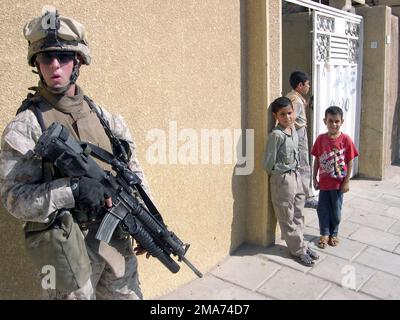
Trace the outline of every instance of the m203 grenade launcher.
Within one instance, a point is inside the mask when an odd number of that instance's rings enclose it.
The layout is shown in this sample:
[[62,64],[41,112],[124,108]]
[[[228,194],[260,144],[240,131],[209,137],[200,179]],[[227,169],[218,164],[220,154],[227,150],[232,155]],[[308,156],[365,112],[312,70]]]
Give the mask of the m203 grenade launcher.
[[[103,149],[88,143],[80,143],[69,133],[68,129],[59,123],[55,122],[43,133],[34,149],[35,153],[45,161],[53,164],[64,177],[80,177],[84,176],[98,180],[112,197],[113,203],[112,208],[105,208],[105,213],[96,235],[96,239],[109,243],[114,232],[118,226],[128,233],[152,256],[156,258],[173,273],[177,273],[180,268],[179,264],[171,258],[171,254],[178,257],[178,261],[183,261],[198,277],[202,277],[201,272],[192,265],[185,257],[190,244],[185,244],[172,232],[168,230],[160,214],[140,185],[141,180],[134,172],[129,169],[128,165]],[[103,170],[92,157],[93,156],[109,163],[116,174]],[[143,201],[139,201],[133,190],[138,192]]]

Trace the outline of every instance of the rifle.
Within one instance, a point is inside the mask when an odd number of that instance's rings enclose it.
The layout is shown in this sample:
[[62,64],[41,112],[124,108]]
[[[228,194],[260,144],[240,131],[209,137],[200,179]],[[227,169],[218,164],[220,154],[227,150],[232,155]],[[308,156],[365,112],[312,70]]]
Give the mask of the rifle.
[[[173,232],[169,231],[163,220],[161,215],[140,185],[141,180],[134,172],[129,169],[128,165],[103,149],[88,143],[80,143],[69,133],[68,129],[56,122],[42,133],[33,151],[44,160],[53,164],[64,177],[80,177],[84,176],[98,180],[104,187],[113,200],[112,208],[107,208],[95,237],[99,240],[109,243],[115,230],[119,226],[123,231],[127,232],[152,256],[156,258],[173,273],[177,273],[180,267],[170,255],[178,256],[178,262],[183,261],[198,277],[202,277],[201,272],[193,266],[185,256],[190,245],[182,242]],[[108,162],[116,173],[116,177],[110,172],[102,169],[94,160],[91,155]],[[139,201],[133,190],[138,192],[143,202]]]

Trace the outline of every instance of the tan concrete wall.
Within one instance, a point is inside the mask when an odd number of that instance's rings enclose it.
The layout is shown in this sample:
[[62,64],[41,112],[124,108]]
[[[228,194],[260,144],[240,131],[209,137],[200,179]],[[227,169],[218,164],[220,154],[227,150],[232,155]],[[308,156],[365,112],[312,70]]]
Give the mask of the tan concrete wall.
[[[200,129],[227,129],[241,128],[244,122],[242,58],[241,0],[157,0],[108,1],[92,0],[52,1],[30,0],[19,1],[3,0],[0,4],[0,53],[2,60],[0,67],[0,81],[2,85],[2,94],[0,98],[0,130],[2,131],[27,93],[27,87],[35,84],[37,79],[26,63],[26,44],[21,31],[24,23],[34,16],[39,15],[43,4],[52,4],[59,8],[61,14],[74,17],[87,27],[93,58],[93,65],[82,68],[78,82],[90,96],[113,112],[122,114],[135,137],[138,149],[138,157],[145,171],[157,204],[169,227],[186,242],[192,243],[187,257],[202,271],[206,272],[245,239],[246,178],[234,176],[235,163],[214,165],[185,165],[181,164],[151,165],[146,161],[146,150],[152,142],[146,140],[146,135],[153,127],[166,131],[168,143],[170,121],[177,121],[178,130],[191,127],[200,135]],[[0,239],[1,243],[0,298],[29,298],[37,295],[32,278],[32,267],[25,255],[22,242],[20,224],[1,210]],[[146,298],[156,297],[194,278],[194,274],[184,265],[178,275],[173,275],[156,260],[139,257],[139,267],[143,292]],[[260,105],[260,111],[266,106],[264,100]]]
[[282,19],[282,36],[283,40],[282,45],[282,54],[283,68],[282,72],[283,82],[283,94],[285,95],[292,89],[289,82],[289,78],[291,73],[296,70],[302,70],[306,72],[310,75],[312,74],[312,38],[310,32],[312,29],[312,17],[307,13],[298,13],[294,14],[284,15]]
[[253,243],[264,246],[270,244],[275,240],[276,220],[271,206],[268,177],[262,167],[262,160],[267,140],[267,136],[271,121],[271,115],[268,109],[269,104],[277,97],[281,95],[282,86],[281,79],[282,66],[281,57],[281,20],[281,3],[277,1],[255,0],[246,2],[247,62],[247,87],[248,127],[255,129],[255,166],[253,174],[249,176],[248,187],[248,201],[247,242]]
[[271,102],[282,94],[282,70],[283,66],[282,59],[282,53],[283,49],[282,40],[282,6],[280,1],[267,1],[268,9],[268,42],[267,46],[269,55],[267,61],[269,68],[269,80],[268,84],[269,88],[269,98],[270,102]]
[[[368,8],[357,8],[357,14],[364,16],[364,35],[362,93],[361,120],[360,139],[359,176],[379,179],[383,179],[384,155],[384,129],[388,90],[389,46],[385,43],[386,35],[390,34],[390,8],[383,6]],[[371,42],[377,42],[377,48],[371,48]]]
[[[281,2],[277,1],[267,1],[269,9],[268,12],[268,42],[267,49],[269,54],[267,60],[267,65],[269,66],[268,79],[268,92],[269,90],[267,105],[268,106],[277,98],[282,95],[282,71],[283,67],[282,56],[282,7]],[[281,231],[278,223],[270,200],[266,209],[267,211],[267,227],[266,244],[268,245],[272,244],[275,239],[281,239]],[[269,124],[275,123],[275,119],[273,119],[270,108],[268,109],[265,121]],[[266,146],[267,139],[267,133],[264,136],[264,146]],[[268,134],[273,127],[268,126]],[[268,197],[271,195],[268,192]]]
[[[267,82],[267,52],[266,48],[267,44],[267,9],[265,1],[260,0],[246,2],[246,20],[247,46],[247,88],[248,124],[249,128],[257,129],[261,126],[261,130],[255,130],[255,159],[262,159],[262,146],[264,142],[263,134],[266,130],[266,109],[265,107],[268,99]],[[255,161],[255,169],[254,173],[248,181],[248,194],[247,239],[249,243],[255,243],[266,244],[267,226],[268,219],[267,214],[268,199],[264,196],[268,194],[268,182],[261,166],[261,161]],[[259,195],[255,194],[258,189]]]
[[[295,13],[282,16],[282,61],[283,66],[282,71],[283,91],[283,95],[285,95],[292,90],[289,81],[290,74],[296,70],[301,70],[306,72],[311,77],[310,80],[311,86],[313,86],[312,71],[312,34],[310,33],[313,28],[312,23],[312,16],[308,13]],[[313,141],[312,135],[313,121],[312,109],[308,108],[307,113],[308,124],[307,128],[308,134],[308,141]],[[310,163],[312,163],[312,157],[310,153],[309,158]],[[310,90],[310,96],[312,91]]]
[[351,0],[329,0],[329,6],[340,9],[347,8],[351,6],[352,2]]
[[400,6],[400,0],[376,0],[374,1],[375,5],[379,5],[394,6]]

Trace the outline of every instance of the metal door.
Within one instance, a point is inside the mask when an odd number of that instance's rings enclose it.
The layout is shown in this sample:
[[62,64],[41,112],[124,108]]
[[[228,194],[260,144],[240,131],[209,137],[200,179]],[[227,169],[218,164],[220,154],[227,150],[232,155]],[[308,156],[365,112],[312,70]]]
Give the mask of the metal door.
[[[325,109],[335,104],[343,109],[344,117],[344,123],[342,127],[342,131],[350,136],[358,148],[359,144],[360,125],[362,58],[362,18],[353,14],[348,17],[341,17],[314,10],[313,15],[313,69],[312,84],[314,100],[313,125],[313,142],[319,134],[326,132],[326,127],[323,121]],[[358,170],[357,158],[354,163],[354,167],[353,174],[356,174]]]

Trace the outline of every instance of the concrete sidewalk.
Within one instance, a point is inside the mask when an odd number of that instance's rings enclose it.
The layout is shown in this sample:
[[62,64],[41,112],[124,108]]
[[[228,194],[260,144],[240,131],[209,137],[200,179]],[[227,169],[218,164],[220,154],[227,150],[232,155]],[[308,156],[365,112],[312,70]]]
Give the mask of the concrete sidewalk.
[[386,169],[386,177],[383,181],[351,180],[350,192],[345,194],[342,216],[339,233],[340,242],[338,246],[319,249],[317,245],[319,234],[316,210],[304,209],[305,223],[305,237],[311,248],[318,250],[320,258],[312,268],[305,267],[291,259],[283,242],[267,248],[244,244],[200,279],[196,279],[159,299],[182,300],[236,300],[303,299],[400,299],[400,167],[391,166]]

